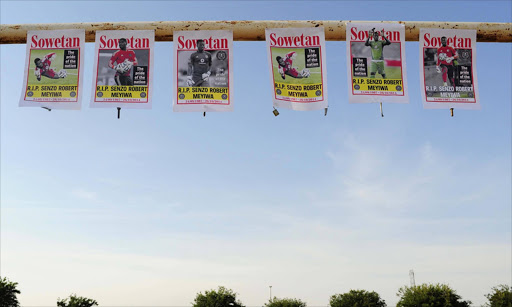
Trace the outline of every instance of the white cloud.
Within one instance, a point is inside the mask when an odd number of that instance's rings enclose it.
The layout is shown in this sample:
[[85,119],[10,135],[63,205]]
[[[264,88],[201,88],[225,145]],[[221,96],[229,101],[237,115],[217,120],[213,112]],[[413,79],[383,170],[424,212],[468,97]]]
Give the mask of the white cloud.
[[97,193],[92,191],[90,191],[84,188],[76,188],[71,191],[71,194],[75,197],[80,199],[93,201],[97,200]]
[[503,196],[503,185],[510,181],[508,170],[501,165],[498,157],[494,163],[490,162],[471,161],[464,155],[449,156],[436,149],[432,143],[427,141],[415,148],[385,144],[369,144],[363,139],[348,135],[338,150],[325,153],[335,165],[336,187],[334,192],[338,205],[343,205],[361,209],[388,210],[433,206],[437,207],[441,204],[448,207],[465,202],[481,201],[484,196],[495,194]]

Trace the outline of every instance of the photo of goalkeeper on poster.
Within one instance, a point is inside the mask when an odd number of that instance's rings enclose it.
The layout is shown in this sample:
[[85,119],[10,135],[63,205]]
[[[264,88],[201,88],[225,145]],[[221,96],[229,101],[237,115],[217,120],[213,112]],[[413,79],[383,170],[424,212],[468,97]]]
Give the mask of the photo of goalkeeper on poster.
[[424,108],[430,109],[439,108],[480,109],[477,87],[476,64],[476,30],[425,29],[420,29],[420,76],[423,101]]
[[91,107],[110,107],[133,108],[151,108],[152,69],[154,38],[154,31],[96,31],[96,47],[94,73],[95,81],[93,84],[93,98],[91,102]]
[[405,30],[402,24],[347,23],[347,54],[349,90],[349,99],[350,103],[383,102],[409,103],[408,98],[405,59]]
[[[186,82],[187,86],[196,87],[210,87],[209,79],[211,75],[212,65],[212,53],[204,50],[205,46],[205,43],[203,39],[196,39],[197,51],[190,54],[188,61],[188,65]],[[187,56],[189,52],[184,51],[180,52],[180,56]],[[219,86],[227,86],[227,82],[222,82]],[[225,71],[225,67],[220,68]],[[214,53],[217,51],[213,51]]]
[[323,109],[327,107],[327,98],[326,85],[324,81],[326,77],[325,58],[325,41],[323,28],[289,28],[285,29],[266,29],[266,35],[268,55],[273,93],[274,107],[282,107],[297,110],[312,110]]
[[174,35],[174,56],[176,60],[174,68],[174,89],[173,110],[177,112],[220,112],[233,110],[232,92],[232,31],[176,31]]
[[20,106],[27,106],[44,107],[48,109],[81,109],[81,78],[83,59],[83,44],[85,41],[85,32],[82,30],[60,30],[58,31],[29,31],[27,37],[27,54],[24,78],[24,83],[22,95],[20,99]]
[[[31,54],[31,60],[33,60],[35,67],[33,67],[34,73],[35,78],[42,84],[51,84],[76,83],[78,74],[77,73],[78,69],[69,69],[59,68],[55,64],[52,68],[52,62],[55,63],[57,62],[57,58],[64,58],[64,50],[54,50],[48,53],[48,50],[34,50]],[[68,80],[61,80],[60,82],[47,80],[46,78],[51,79],[59,80],[60,79],[68,78]],[[32,76],[30,76],[29,79],[33,82]]]
[[[272,56],[275,56],[277,67],[277,71],[274,67],[274,73],[278,73],[284,81],[286,78],[286,76],[297,79],[303,79],[309,78],[309,81],[308,83],[314,83],[319,81],[313,79],[315,78],[310,78],[311,74],[311,70],[306,68],[301,69],[293,65],[293,61],[297,59],[297,53],[303,53],[304,49],[299,49],[291,51],[289,50],[281,50],[277,48],[272,48],[271,50]],[[313,74],[320,74],[322,71],[314,71]],[[290,51],[281,56],[276,54],[282,54],[287,51]],[[306,65],[303,63],[303,67]],[[321,77],[320,75],[317,77]],[[303,58],[304,56],[300,57]]]

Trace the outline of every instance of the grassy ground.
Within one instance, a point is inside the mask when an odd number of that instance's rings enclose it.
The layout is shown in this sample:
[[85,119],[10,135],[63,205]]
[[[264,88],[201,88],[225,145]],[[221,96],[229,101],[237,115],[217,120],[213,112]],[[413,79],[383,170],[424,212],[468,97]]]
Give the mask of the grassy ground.
[[[389,66],[385,66],[384,71],[385,69],[386,79],[400,79],[402,78],[401,74],[401,70],[400,67]],[[376,79],[380,79],[383,77],[377,72],[375,76]],[[370,70],[368,66],[368,78],[370,75]]]

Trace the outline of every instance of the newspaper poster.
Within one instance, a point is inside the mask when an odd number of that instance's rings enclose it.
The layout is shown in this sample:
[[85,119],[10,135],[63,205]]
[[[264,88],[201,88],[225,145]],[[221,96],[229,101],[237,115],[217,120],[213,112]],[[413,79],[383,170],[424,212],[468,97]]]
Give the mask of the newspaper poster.
[[154,30],[120,30],[118,31],[96,31],[95,52],[94,56],[95,60],[93,72],[93,85],[90,107],[108,108],[117,107],[123,108],[150,109],[151,105],[153,81],[153,70]]
[[349,103],[367,103],[384,102],[409,103],[406,73],[405,54],[405,29],[404,25],[396,23],[347,23],[346,29],[347,51],[347,66],[349,93]]
[[174,66],[174,87],[173,112],[214,112],[233,111],[233,64],[232,60],[233,52],[233,34],[231,30],[206,30],[202,31],[174,31],[174,58],[176,62]]
[[477,87],[476,64],[476,30],[432,29],[420,29],[420,75],[421,89],[424,109],[448,108],[471,109],[480,109],[480,105]]
[[286,28],[266,29],[267,51],[271,83],[273,90],[273,107],[281,107],[289,109],[305,111],[323,109],[328,107],[327,96],[325,41],[324,27],[315,28]]
[[28,31],[27,35],[26,54],[23,88],[19,103],[21,107],[30,106],[51,109],[70,109],[79,110],[81,105],[85,34],[85,30],[54,30],[50,31]]

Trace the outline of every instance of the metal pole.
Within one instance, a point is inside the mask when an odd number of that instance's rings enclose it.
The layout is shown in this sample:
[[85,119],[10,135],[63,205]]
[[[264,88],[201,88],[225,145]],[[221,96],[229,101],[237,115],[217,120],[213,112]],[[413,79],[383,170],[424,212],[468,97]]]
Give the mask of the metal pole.
[[[86,42],[95,42],[95,31],[102,30],[155,30],[155,41],[173,41],[173,32],[184,30],[233,30],[233,37],[235,41],[265,41],[265,28],[319,27],[325,27],[325,39],[331,41],[346,41],[346,21],[338,20],[287,20],[279,21],[267,20],[253,21],[242,20],[238,21],[168,21],[134,22],[63,23],[45,24],[0,24],[0,44],[26,44],[27,30],[85,29],[86,35]],[[472,29],[477,30],[477,42],[512,42],[512,23],[464,22],[405,21],[356,21],[360,22],[400,23],[405,25],[406,41],[419,41],[419,28],[458,29]]]
[[272,302],[272,291],[271,293],[272,286],[269,286],[270,290],[270,297],[269,301]]

